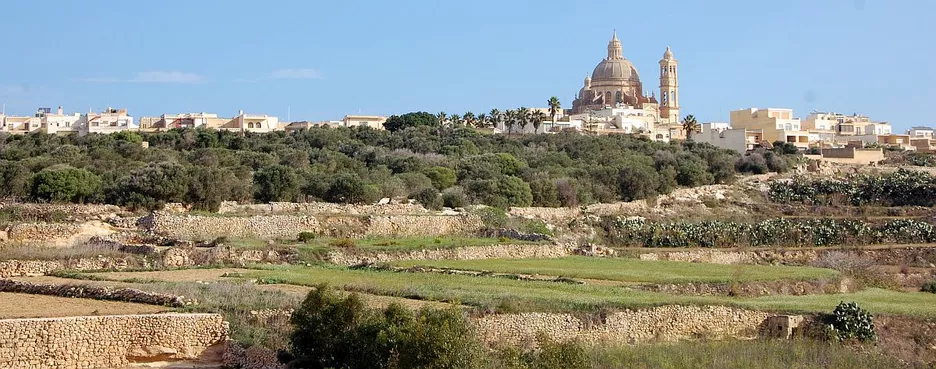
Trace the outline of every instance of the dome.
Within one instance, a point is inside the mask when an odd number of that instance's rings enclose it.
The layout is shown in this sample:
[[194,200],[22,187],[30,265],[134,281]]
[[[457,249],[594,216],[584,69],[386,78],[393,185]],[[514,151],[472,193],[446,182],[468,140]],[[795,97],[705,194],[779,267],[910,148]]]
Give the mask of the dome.
[[615,80],[623,80],[639,82],[639,76],[637,71],[631,62],[626,59],[605,59],[597,65],[592,74],[592,81]]
[[663,57],[664,60],[670,60],[674,58],[674,56],[669,46],[667,46],[666,50]]

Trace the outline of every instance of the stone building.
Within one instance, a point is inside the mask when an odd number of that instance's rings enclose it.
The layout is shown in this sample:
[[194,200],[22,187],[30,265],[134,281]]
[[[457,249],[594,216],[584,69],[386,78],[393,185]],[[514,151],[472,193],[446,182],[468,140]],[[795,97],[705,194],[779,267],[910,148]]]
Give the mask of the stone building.
[[660,99],[658,100],[654,93],[646,94],[638,72],[633,63],[624,57],[622,45],[615,32],[607,48],[607,57],[596,66],[590,77],[586,77],[584,85],[577,94],[572,107],[572,114],[581,114],[591,111],[601,110],[607,107],[627,107],[646,111],[641,115],[650,117],[659,124],[679,123],[678,63],[668,46],[659,64],[660,68]]

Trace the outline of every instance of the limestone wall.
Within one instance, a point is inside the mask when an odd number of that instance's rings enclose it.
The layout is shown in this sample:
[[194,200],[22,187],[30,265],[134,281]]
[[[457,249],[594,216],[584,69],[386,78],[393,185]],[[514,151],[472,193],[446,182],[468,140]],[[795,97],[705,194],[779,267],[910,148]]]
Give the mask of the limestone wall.
[[194,240],[210,240],[221,236],[230,237],[271,239],[282,238],[294,238],[301,232],[314,232],[318,234],[346,237],[387,236],[406,236],[423,235],[428,236],[458,234],[476,231],[483,225],[479,217],[472,215],[373,215],[369,216],[289,215],[221,216],[181,215],[155,213],[141,222],[145,228],[158,235],[172,238]]
[[467,260],[505,258],[552,258],[568,256],[573,254],[573,249],[566,245],[547,244],[543,245],[499,245],[477,246],[444,249],[420,250],[408,252],[361,254],[353,252],[333,251],[326,256],[326,260],[335,264],[351,266],[356,265],[391,262],[405,260]]
[[936,264],[936,246],[930,245],[884,248],[811,248],[734,250],[726,249],[651,250],[639,253],[639,258],[643,260],[662,260],[724,264],[773,264],[808,265],[814,262],[825,254],[831,252],[839,252],[871,260],[877,264],[892,265],[906,265],[916,267],[928,267],[932,264]]
[[733,338],[756,338],[759,325],[768,317],[768,313],[718,306],[680,306],[672,305],[633,311],[618,312],[586,320],[572,314],[540,313],[505,314],[485,316],[475,320],[474,324],[479,337],[487,344],[503,343],[529,345],[535,342],[536,335],[541,332],[556,340],[562,341],[577,339],[587,343],[618,342],[624,343],[659,342],[672,342],[682,339],[703,337],[712,339]]
[[80,317],[0,320],[0,368],[34,369],[97,368],[120,368],[136,362],[169,361],[198,358],[210,347],[225,343],[228,333],[227,323],[218,314],[161,314],[155,315],[99,316]]
[[175,307],[182,307],[198,302],[191,300],[187,300],[180,296],[150,292],[129,288],[115,288],[103,286],[96,286],[77,284],[40,284],[4,279],[0,279],[0,292],[48,295],[53,296],[129,302]]
[[418,204],[394,204],[372,205],[341,204],[320,202],[302,203],[291,203],[277,202],[266,204],[239,204],[235,202],[223,202],[217,213],[224,214],[236,213],[243,214],[272,214],[276,213],[305,214],[335,214],[358,215],[408,215],[429,213],[429,210]]
[[235,342],[232,341],[227,344],[223,357],[224,364],[232,368],[247,369],[284,369],[288,367],[284,364],[279,363],[275,352],[269,349],[257,346],[253,346],[246,348]]
[[0,278],[20,276],[39,276],[62,270],[120,270],[132,267],[140,267],[135,260],[125,258],[121,258],[99,257],[101,258],[86,258],[62,260],[35,261],[29,260],[12,260],[0,261]]
[[58,239],[67,239],[77,234],[81,228],[81,224],[71,223],[19,223],[10,227],[7,232],[7,239],[14,241],[42,241]]
[[87,204],[46,204],[24,203],[0,203],[0,210],[8,209],[17,211],[21,216],[42,218],[49,215],[58,214],[63,214],[69,217],[85,219],[96,219],[103,220],[113,215],[121,212],[120,207],[113,205]]

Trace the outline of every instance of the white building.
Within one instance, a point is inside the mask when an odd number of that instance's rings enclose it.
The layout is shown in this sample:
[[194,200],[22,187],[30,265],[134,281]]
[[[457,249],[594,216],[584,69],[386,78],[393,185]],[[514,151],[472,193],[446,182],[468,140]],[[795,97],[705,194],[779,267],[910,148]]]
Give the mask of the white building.
[[908,135],[912,138],[934,138],[934,129],[929,127],[917,126],[918,127],[913,127],[908,131]]
[[751,149],[761,141],[761,131],[752,131],[741,128],[732,128],[728,123],[720,122],[709,122],[701,124],[701,130],[693,135],[693,141],[701,143],[707,143],[721,148],[733,150],[742,154]]
[[108,134],[128,130],[137,130],[138,126],[134,122],[134,118],[128,114],[127,109],[119,109],[108,108],[104,112],[98,113],[89,113],[82,115],[76,124],[79,126],[79,134],[84,135],[92,133]]
[[80,134],[80,127],[78,123],[81,119],[81,116],[78,112],[71,115],[65,115],[61,106],[59,106],[56,113],[52,113],[49,109],[40,109],[37,111],[37,115],[40,119],[43,130],[49,134],[63,134],[76,133]]

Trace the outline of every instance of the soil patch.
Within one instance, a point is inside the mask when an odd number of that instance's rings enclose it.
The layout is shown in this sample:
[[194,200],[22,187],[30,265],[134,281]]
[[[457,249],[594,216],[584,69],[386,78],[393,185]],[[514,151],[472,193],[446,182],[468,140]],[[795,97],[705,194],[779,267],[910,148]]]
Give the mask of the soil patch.
[[35,318],[106,315],[150,314],[170,311],[168,307],[131,303],[72,298],[68,298],[40,295],[9,293],[0,293],[0,318],[6,319],[17,318]]

